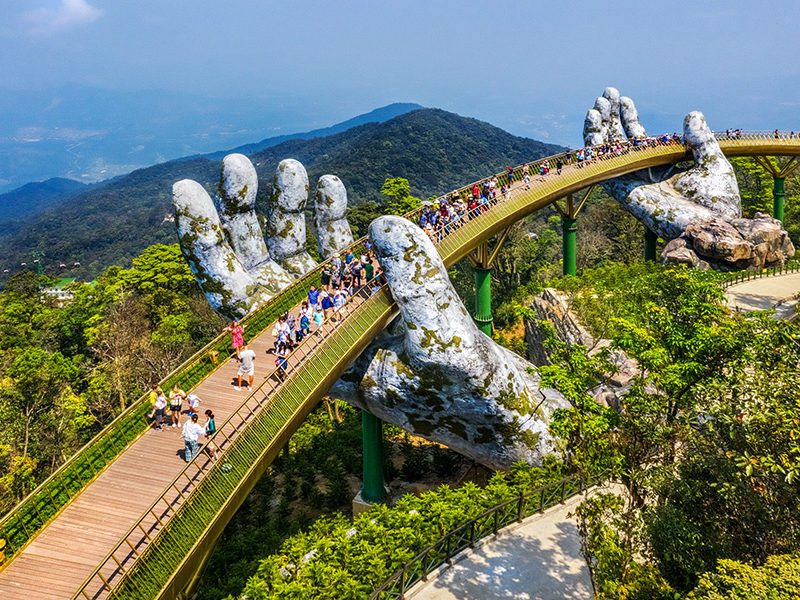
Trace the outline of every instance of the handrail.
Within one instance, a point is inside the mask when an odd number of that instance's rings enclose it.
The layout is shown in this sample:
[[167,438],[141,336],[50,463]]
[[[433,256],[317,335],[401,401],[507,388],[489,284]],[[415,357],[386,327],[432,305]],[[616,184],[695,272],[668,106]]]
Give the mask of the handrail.
[[728,273],[721,285],[724,290],[740,283],[756,279],[792,273],[800,271],[800,260],[791,260],[784,264],[772,267],[755,270],[747,270]]
[[[132,439],[124,438],[111,448],[101,447],[104,438],[115,434],[112,424],[123,422],[116,419],[33,491],[0,521],[0,538],[7,535],[9,524],[16,520],[16,529],[21,539],[9,545],[12,553],[16,553],[64,506],[78,493],[129,444],[145,430],[144,426],[136,431],[138,422],[144,424],[143,414],[148,408],[145,394],[125,411],[132,426],[123,428],[136,434]],[[291,307],[305,295],[305,289],[319,276],[324,265],[331,261],[325,261],[316,268],[303,276],[243,320],[249,326],[245,332],[248,339],[261,331],[270,324],[273,317]],[[215,367],[209,354],[226,343],[226,336],[220,335],[198,351],[166,379],[181,377],[188,371],[191,376],[206,377]],[[529,167],[532,181],[538,180],[538,166],[547,161],[554,170],[556,163],[560,158],[566,166],[577,163],[575,150],[542,158],[513,168],[511,175],[512,181],[520,181],[524,167]],[[68,469],[82,457],[97,465],[89,476],[79,477],[67,482],[71,487],[56,478],[69,476]],[[737,140],[750,139],[772,140],[774,132],[750,135],[747,131],[737,137],[729,138],[719,135],[734,153],[741,152]],[[630,143],[621,143],[622,152],[646,150],[653,146],[665,145],[657,137],[636,146]],[[761,145],[771,154],[794,153],[793,143],[790,148],[784,143],[776,146],[769,143]],[[456,196],[464,197],[473,185],[487,181],[489,176],[445,194],[449,198]],[[509,182],[506,171],[495,174],[500,186]],[[617,156],[599,156],[595,150],[593,159],[585,164]],[[417,217],[419,209],[406,214],[411,218]],[[30,503],[35,503],[31,511],[24,511]],[[364,242],[366,238],[360,238],[354,245]],[[66,489],[53,489],[57,484]],[[42,504],[50,508],[40,510]],[[548,178],[558,177],[554,172]],[[674,144],[671,138],[666,145]]]
[[[479,515],[443,534],[398,569],[370,595],[370,600],[405,599],[405,593],[419,581],[427,581],[427,575],[445,563],[451,564],[452,557],[469,548],[474,548],[476,542],[491,535],[497,536],[500,530],[514,523],[520,523],[524,519],[536,513],[540,513],[607,480],[608,476],[604,474],[595,476],[587,480],[573,475],[545,484],[527,492],[520,491],[517,496],[494,505]],[[538,497],[538,502],[532,501]]]

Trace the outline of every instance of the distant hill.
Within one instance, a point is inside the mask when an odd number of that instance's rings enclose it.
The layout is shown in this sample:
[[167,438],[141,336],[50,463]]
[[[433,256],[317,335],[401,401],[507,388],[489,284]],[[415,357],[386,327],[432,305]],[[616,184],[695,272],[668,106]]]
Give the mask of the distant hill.
[[328,136],[345,131],[357,126],[369,123],[380,123],[409,112],[423,108],[421,105],[413,103],[393,103],[326,128],[317,129],[307,132],[283,135],[267,138],[259,142],[244,145],[228,150],[201,155],[206,158],[221,160],[226,155],[233,152],[249,155],[294,139],[309,139]]
[[[344,180],[352,204],[379,198],[379,190],[386,176],[405,177],[411,182],[413,192],[422,197],[442,192],[503,168],[506,164],[516,164],[560,151],[561,147],[511,135],[489,124],[436,109],[421,109],[404,114],[383,123],[367,123],[333,135],[305,140],[290,140],[251,154],[260,178],[259,196],[263,198],[268,191],[277,163],[284,158],[295,158],[306,164],[313,189],[318,177],[325,173],[336,173]],[[0,270],[27,260],[33,250],[45,253],[45,264],[80,262],[82,266],[64,275],[92,277],[111,264],[125,264],[144,248],[155,243],[172,243],[176,240],[174,224],[164,219],[171,211],[171,186],[181,178],[194,178],[213,192],[219,177],[220,160],[195,157],[160,164],[119,177],[107,185],[75,196],[70,202],[25,220],[16,232],[0,234]]]
[[56,177],[39,182],[32,182],[0,195],[0,223],[9,220],[34,214],[50,206],[76,195],[87,188],[86,184],[70,179]]

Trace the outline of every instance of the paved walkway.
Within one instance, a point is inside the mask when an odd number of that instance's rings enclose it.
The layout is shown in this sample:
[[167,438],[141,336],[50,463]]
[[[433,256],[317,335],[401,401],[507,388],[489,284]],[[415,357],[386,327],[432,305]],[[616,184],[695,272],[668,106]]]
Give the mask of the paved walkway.
[[796,294],[800,293],[800,273],[792,273],[790,274],[761,278],[743,282],[729,287],[726,293],[728,305],[732,308],[746,311],[774,309],[779,303],[789,304]]
[[429,576],[429,581],[415,586],[407,596],[416,600],[578,600],[589,599],[593,596],[588,568],[581,554],[579,536],[574,520],[567,517],[582,500],[583,496],[577,496],[539,515],[534,515],[518,525],[503,529],[496,538],[490,538],[482,545],[457,557],[452,567],[445,567],[437,578],[435,573]]

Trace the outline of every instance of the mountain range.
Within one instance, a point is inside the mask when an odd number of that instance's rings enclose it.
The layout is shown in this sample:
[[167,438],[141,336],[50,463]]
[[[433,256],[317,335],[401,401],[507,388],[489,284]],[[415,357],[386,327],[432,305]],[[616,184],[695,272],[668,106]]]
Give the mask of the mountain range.
[[[386,177],[405,177],[411,182],[412,193],[425,198],[500,170],[507,164],[515,164],[560,151],[561,147],[512,135],[490,124],[437,109],[420,109],[408,104],[389,106],[323,130],[268,139],[234,149],[249,155],[260,177],[259,204],[267,197],[275,169],[280,160],[291,157],[300,160],[307,168],[312,189],[320,175],[333,172],[344,180],[351,205],[380,199],[379,189]],[[176,238],[174,224],[170,221],[172,183],[187,177],[201,182],[212,194],[219,179],[220,160],[225,151],[170,161],[135,171],[87,189],[71,189],[64,198],[37,212],[3,223],[0,232],[0,273],[7,268],[12,272],[35,253],[42,253],[48,272],[90,278],[112,264],[124,264],[146,247],[155,243],[173,243]],[[81,267],[58,273],[57,265],[81,262]],[[7,194],[0,197],[0,206],[6,204]]]

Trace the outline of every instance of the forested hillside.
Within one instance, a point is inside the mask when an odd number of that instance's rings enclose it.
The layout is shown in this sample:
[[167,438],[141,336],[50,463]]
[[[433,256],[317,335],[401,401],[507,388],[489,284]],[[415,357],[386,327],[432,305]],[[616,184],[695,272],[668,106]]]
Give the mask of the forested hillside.
[[75,180],[57,177],[39,182],[32,182],[0,195],[0,222],[5,227],[13,225],[9,221],[25,217],[30,215],[80,193],[87,189],[87,185]]
[[[423,109],[405,114],[383,123],[369,123],[332,136],[305,140],[291,140],[257,153],[252,157],[262,180],[260,197],[264,197],[276,165],[283,158],[297,158],[307,166],[313,187],[317,178],[324,173],[336,173],[346,183],[352,204],[378,198],[380,188],[386,177],[403,177],[412,181],[412,193],[422,197],[445,191],[501,169],[508,164],[516,164],[558,151],[559,147],[511,135],[489,124],[436,109]],[[149,245],[175,242],[174,224],[164,219],[171,210],[171,186],[178,179],[191,178],[200,181],[211,191],[215,188],[219,175],[219,161],[205,158],[191,158],[165,163],[136,171],[103,187],[78,196],[66,205],[51,209],[22,223],[18,231],[0,235],[0,270],[28,262],[33,251],[43,251],[46,263],[51,269],[62,263],[81,262],[81,267],[66,274],[91,278],[111,264],[127,265],[130,259]]]

